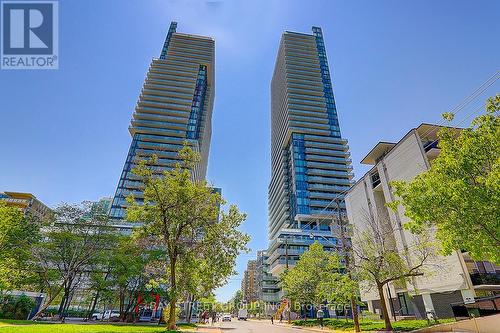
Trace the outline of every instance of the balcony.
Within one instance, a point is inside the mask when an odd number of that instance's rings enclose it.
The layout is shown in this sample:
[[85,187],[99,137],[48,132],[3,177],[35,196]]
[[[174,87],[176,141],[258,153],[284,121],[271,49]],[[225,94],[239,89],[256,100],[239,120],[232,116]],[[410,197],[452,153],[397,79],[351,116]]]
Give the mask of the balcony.
[[273,289],[279,289],[278,282],[276,281],[273,282],[269,281],[263,281],[261,285],[262,288]]

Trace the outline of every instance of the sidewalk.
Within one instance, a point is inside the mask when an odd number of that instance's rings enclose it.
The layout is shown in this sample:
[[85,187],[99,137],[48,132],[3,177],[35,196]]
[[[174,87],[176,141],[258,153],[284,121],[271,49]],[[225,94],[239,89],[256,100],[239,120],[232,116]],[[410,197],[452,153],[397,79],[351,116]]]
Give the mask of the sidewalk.
[[196,332],[207,333],[220,333],[222,332],[220,328],[219,324],[212,326],[210,324],[206,325],[198,324],[199,325],[196,330]]

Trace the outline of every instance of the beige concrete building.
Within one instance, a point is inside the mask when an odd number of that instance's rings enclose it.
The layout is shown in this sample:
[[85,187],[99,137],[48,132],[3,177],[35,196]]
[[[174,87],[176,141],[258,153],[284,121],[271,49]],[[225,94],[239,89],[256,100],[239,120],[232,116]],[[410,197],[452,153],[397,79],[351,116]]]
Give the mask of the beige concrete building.
[[[395,226],[392,232],[396,248],[401,254],[412,241],[412,234],[401,227],[408,221],[401,206],[396,213],[386,207],[386,203],[395,201],[389,183],[394,180],[410,180],[419,174],[429,169],[431,161],[438,156],[439,152],[437,133],[439,126],[427,124],[423,124],[411,130],[397,143],[379,142],[360,163],[373,166],[369,172],[359,179],[349,191],[345,198],[347,213],[350,223],[354,225],[354,243],[356,239],[356,234],[369,227],[368,219],[375,220]],[[471,260],[467,254],[456,252],[449,256],[438,256],[430,267],[434,267],[422,276],[414,279],[413,285],[399,286],[391,283],[385,291],[388,302],[387,309],[392,316],[413,316],[423,319],[428,311],[433,311],[441,318],[453,316],[450,304],[457,302],[472,302],[475,297],[498,292],[498,280],[500,269],[491,264],[477,263]],[[380,313],[380,301],[376,289],[365,286],[361,292],[361,297],[368,305],[370,311]],[[486,279],[474,278],[475,274],[489,275]],[[411,260],[416,258],[406,258]]]
[[243,302],[250,303],[258,300],[258,295],[257,272],[257,260],[249,260],[247,264],[247,268],[244,273],[241,286],[241,290],[243,295]]
[[50,208],[37,199],[34,195],[30,193],[4,191],[6,192],[0,193],[0,202],[3,202],[10,206],[16,207],[23,211],[27,215],[31,215],[37,218],[42,219],[49,217],[52,212]]

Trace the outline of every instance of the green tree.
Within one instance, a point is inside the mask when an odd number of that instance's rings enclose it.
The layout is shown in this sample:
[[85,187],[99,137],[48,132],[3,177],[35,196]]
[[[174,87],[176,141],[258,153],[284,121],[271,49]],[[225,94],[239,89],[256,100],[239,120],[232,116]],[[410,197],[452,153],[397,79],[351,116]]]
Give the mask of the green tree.
[[[332,257],[329,262],[328,270],[325,274],[325,279],[320,282],[318,293],[321,298],[336,307],[341,307],[344,311],[351,306],[353,296],[356,301],[358,293],[358,286],[357,282],[351,279],[348,275],[344,273],[344,267],[340,266],[338,260],[334,257]],[[356,302],[353,306],[357,306]]]
[[33,260],[38,277],[38,282],[40,286],[48,295],[47,299],[33,319],[37,318],[58,296],[62,295],[58,313],[60,317],[64,319],[65,313],[71,302],[71,295],[76,288],[80,286],[85,275],[95,267],[96,262],[107,255],[116,237],[114,229],[109,225],[106,214],[90,214],[91,206],[87,203],[79,205],[62,204],[55,209],[53,216],[43,227],[43,240],[36,245],[33,250]]
[[32,218],[23,214],[18,208],[12,207],[0,202],[0,293],[6,290],[11,290],[19,287],[25,283],[27,279],[27,274],[31,274],[31,252],[34,244],[38,242],[40,237],[39,229],[40,223]]
[[287,296],[297,302],[304,305],[309,304],[316,306],[320,306],[325,300],[332,304],[340,304],[343,306],[349,303],[352,295],[356,295],[357,291],[356,283],[349,278],[345,273],[345,268],[341,263],[338,254],[329,252],[324,250],[322,245],[316,242],[310,246],[308,251],[304,252],[295,266],[283,273],[280,280],[284,290]]
[[31,311],[35,305],[35,302],[29,297],[23,294],[19,296],[5,295],[0,295],[0,318],[15,319],[25,319]]
[[228,306],[233,314],[236,314],[238,310],[242,305],[243,299],[243,294],[241,290],[237,290],[233,296],[230,300]]
[[[204,181],[194,181],[191,172],[199,161],[199,155],[186,146],[179,153],[179,162],[173,169],[164,171],[160,176],[153,166],[158,157],[153,156],[151,161],[141,161],[133,171],[144,182],[143,203],[137,203],[132,196],[128,198],[130,205],[127,209],[127,219],[131,221],[139,221],[143,223],[143,233],[153,238],[153,243],[164,248],[166,252],[166,273],[169,291],[168,328],[173,330],[176,326],[176,304],[183,292],[183,281],[199,273],[198,259],[194,260],[194,255],[209,263],[209,269],[205,270],[209,278],[205,277],[205,281],[213,279],[211,285],[215,286],[225,281],[233,271],[234,262],[241,251],[245,250],[249,238],[237,229],[246,218],[245,214],[240,213],[236,206],[231,206],[226,214],[220,207],[225,203],[220,194],[215,191]],[[184,266],[180,277],[183,257],[193,264],[191,268]]]
[[110,276],[110,265],[106,265],[106,262],[102,266],[98,267],[91,272],[89,276],[89,288],[86,290],[92,294],[92,296],[88,298],[90,306],[89,305],[89,310],[87,315],[87,319],[91,319],[94,312],[99,301],[103,299],[112,299],[112,294]]
[[[488,260],[500,265],[500,120],[499,116],[500,106],[500,94],[488,100],[486,113],[474,119],[470,127],[460,131],[447,128],[439,132],[439,141],[440,155],[432,162],[429,170],[419,175],[409,182],[400,181],[392,183],[396,195],[401,199],[390,206],[395,210],[400,203],[405,209],[405,213],[412,221],[405,226],[414,231],[418,231],[427,226],[435,226],[437,239],[441,242],[445,255],[455,250],[467,250],[475,260]],[[453,118],[446,114],[446,119]]]
[[[391,332],[392,326],[387,308],[383,289],[388,283],[393,282],[402,285],[413,282],[414,277],[423,276],[429,266],[436,266],[435,246],[427,233],[423,231],[412,236],[404,249],[397,249],[395,236],[403,232],[398,226],[393,224],[388,217],[375,220],[367,215],[365,229],[357,230],[353,239],[354,269],[356,276],[362,287],[367,288],[375,287],[378,292],[381,303],[382,314],[385,324],[385,329]],[[386,216],[381,213],[376,216]]]
[[[203,297],[207,297],[212,294],[213,290],[224,285],[230,276],[236,274],[235,268],[237,253],[245,247],[237,247],[248,241],[248,237],[238,232],[238,228],[245,216],[239,213],[236,207],[232,206],[227,213],[222,213],[218,227],[211,230],[205,233],[205,237],[199,239],[195,247],[197,251],[189,251],[180,255],[179,270],[179,289],[186,293],[185,297],[188,301],[187,317],[187,321],[190,322],[191,306],[195,301]],[[224,234],[220,233],[224,229]]]
[[139,297],[146,298],[150,295],[154,288],[149,282],[156,278],[155,270],[149,269],[148,265],[152,265],[157,263],[162,255],[162,251],[149,248],[146,243],[131,236],[125,236],[120,239],[115,249],[112,250],[110,258],[110,271],[109,286],[115,293],[118,300],[121,321],[128,320],[134,308],[138,305]]

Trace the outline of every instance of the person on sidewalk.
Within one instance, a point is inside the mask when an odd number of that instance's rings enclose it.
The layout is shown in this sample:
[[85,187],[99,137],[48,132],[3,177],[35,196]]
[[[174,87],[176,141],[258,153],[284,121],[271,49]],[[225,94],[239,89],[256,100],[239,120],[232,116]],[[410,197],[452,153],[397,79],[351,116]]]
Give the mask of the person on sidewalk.
[[321,328],[323,328],[323,322],[324,312],[321,308],[317,310],[316,316],[319,322]]
[[274,323],[273,315],[270,315],[271,323],[271,324],[275,324]]

